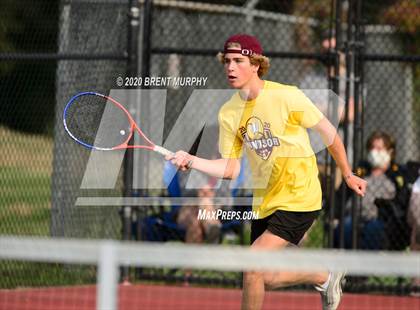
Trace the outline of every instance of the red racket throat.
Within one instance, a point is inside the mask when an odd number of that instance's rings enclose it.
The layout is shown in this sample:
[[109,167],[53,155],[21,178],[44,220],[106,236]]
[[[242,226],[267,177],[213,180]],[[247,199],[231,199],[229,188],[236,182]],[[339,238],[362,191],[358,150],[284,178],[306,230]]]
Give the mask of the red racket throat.
[[[123,111],[126,115],[129,121],[130,125],[130,134],[124,143],[121,144],[111,149],[115,150],[131,148],[133,149],[138,148],[143,149],[154,150],[155,145],[143,132],[137,125],[134,120],[131,116],[130,114],[124,106],[114,99],[108,96],[103,97],[110,101]],[[134,128],[138,133],[146,142],[150,144],[151,145],[129,145],[129,142],[132,137],[134,133]]]

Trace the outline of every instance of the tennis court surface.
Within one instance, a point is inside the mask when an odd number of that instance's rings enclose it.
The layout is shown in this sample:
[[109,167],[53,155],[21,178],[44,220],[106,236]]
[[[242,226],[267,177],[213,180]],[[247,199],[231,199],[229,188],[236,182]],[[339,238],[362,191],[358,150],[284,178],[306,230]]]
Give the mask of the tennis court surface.
[[[217,283],[183,282],[169,279],[149,280],[141,276],[139,270],[163,274],[173,272],[181,275],[188,269],[193,275],[197,273],[224,278],[240,277],[243,271],[256,270],[267,272],[316,271],[328,269],[332,271],[346,270],[349,275],[344,285],[344,295],[339,309],[420,309],[420,299],[410,284],[414,279],[420,277],[420,257],[409,253],[369,252],[318,250],[253,251],[248,248],[240,247],[174,244],[130,243],[60,239],[0,237],[0,263],[25,269],[29,265],[34,269],[25,272],[33,274],[34,282],[44,280],[44,285],[21,284],[17,278],[11,287],[0,289],[0,310],[18,310],[107,309],[240,309],[241,287],[233,287],[222,281]],[[311,286],[298,286],[266,292],[263,309],[321,309],[320,295]],[[120,283],[120,268],[130,268],[132,277],[128,286]],[[407,289],[398,291],[390,289],[393,280],[404,284]],[[74,283],[65,285],[53,284],[72,275]],[[3,270],[3,276],[8,277]]]
[[[163,309],[186,310],[199,309],[204,310],[209,309],[240,309],[241,289],[235,289],[190,287],[167,285],[140,284],[128,286],[118,286],[118,309]],[[96,309],[96,286],[90,286],[70,287],[47,288],[0,290],[0,309],[19,310],[29,309],[36,310],[43,310],[52,309],[56,310],[73,309],[85,310]],[[340,309],[358,309],[362,310],[373,309],[394,309],[405,310],[420,309],[420,298],[403,296],[390,296],[375,294],[358,294],[346,293],[343,298]],[[268,310],[275,309],[293,310],[312,309],[321,309],[319,294],[306,292],[286,292],[277,291],[266,293],[264,309]]]

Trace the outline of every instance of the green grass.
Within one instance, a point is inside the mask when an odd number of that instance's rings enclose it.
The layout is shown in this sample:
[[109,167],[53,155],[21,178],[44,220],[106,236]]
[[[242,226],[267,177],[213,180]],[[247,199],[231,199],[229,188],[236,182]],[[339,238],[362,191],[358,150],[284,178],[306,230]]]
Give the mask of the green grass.
[[28,235],[49,236],[51,189],[52,157],[52,149],[53,143],[52,139],[44,136],[21,133],[8,129],[4,127],[0,127],[0,148],[2,152],[0,159],[0,234]]
[[0,234],[27,235],[38,235],[45,236],[49,235],[50,213],[50,176],[44,173],[31,171],[22,167],[2,167],[2,185],[0,189]]
[[96,281],[96,266],[65,265],[56,263],[34,263],[11,261],[0,261],[0,289],[11,289],[21,287],[38,287],[61,286],[73,285],[94,284]]
[[[51,184],[53,149],[53,139],[49,137],[18,132],[0,126],[0,148],[2,153],[0,157],[0,235],[50,236],[51,208]],[[94,283],[96,278],[96,268],[91,266],[67,265],[52,263],[41,263],[18,261],[0,261],[0,288],[32,287],[83,284]],[[106,217],[110,211],[95,215],[96,218]],[[88,225],[89,229],[99,229],[94,225]],[[103,220],[99,228],[103,229],[102,223],[108,223]]]
[[[0,148],[2,152],[0,159],[0,234],[7,235],[50,236],[50,226],[52,155],[53,139],[43,136],[20,133],[0,126]],[[90,269],[86,267],[72,268],[57,264],[34,263],[14,261],[0,261],[0,288],[8,288],[34,286],[64,285],[72,283],[84,283],[90,279],[94,279],[91,272],[85,272]]]
[[309,248],[322,248],[323,246],[323,235],[324,237],[323,223],[320,215],[318,218],[310,229],[307,234],[306,240],[304,240],[303,245],[304,247]]

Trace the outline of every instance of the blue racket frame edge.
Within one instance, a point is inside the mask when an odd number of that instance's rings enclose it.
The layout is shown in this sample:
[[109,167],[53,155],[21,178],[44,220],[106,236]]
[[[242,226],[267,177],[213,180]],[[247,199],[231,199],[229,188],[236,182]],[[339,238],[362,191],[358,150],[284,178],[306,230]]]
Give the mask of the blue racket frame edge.
[[76,99],[82,96],[87,95],[95,95],[97,96],[106,98],[106,96],[95,92],[82,92],[73,96],[66,105],[63,112],[63,123],[65,130],[70,137],[78,143],[83,146],[89,149],[93,149],[97,150],[106,151],[112,150],[112,148],[102,148],[91,145],[77,139],[70,131],[67,126],[66,119],[67,112],[69,107],[73,104]]

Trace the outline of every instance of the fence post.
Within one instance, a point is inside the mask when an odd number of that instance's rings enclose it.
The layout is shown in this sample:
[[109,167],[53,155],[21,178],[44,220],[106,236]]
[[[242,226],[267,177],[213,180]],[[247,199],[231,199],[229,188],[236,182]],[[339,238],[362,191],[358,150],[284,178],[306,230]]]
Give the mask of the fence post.
[[97,287],[97,291],[96,310],[103,310],[105,309],[110,310],[116,310],[118,302],[118,289],[117,284],[119,276],[119,272],[117,256],[117,249],[115,243],[108,241],[104,241],[100,247],[99,252],[98,262]]
[[[335,47],[333,51],[334,58],[333,67],[332,85],[332,89],[335,94],[339,94],[340,61],[340,57],[339,50],[341,47],[342,42],[341,33],[341,27],[342,19],[341,21],[342,7],[342,0],[337,0],[335,8],[335,41],[336,39]],[[336,169],[336,164],[334,160],[331,160],[330,165],[330,183],[328,187],[328,217],[328,237],[327,239],[328,243],[328,247],[332,248],[334,243],[334,228],[335,206],[335,189]],[[332,105],[332,123],[338,123],[337,119],[338,117],[338,109],[337,105],[338,103],[334,102]]]
[[[138,48],[139,22],[139,1],[135,0],[130,0],[129,5],[129,11],[127,45],[127,77],[136,77],[138,72]],[[133,194],[133,149],[127,149],[125,154],[124,165],[124,197],[131,197]],[[123,240],[131,240],[132,232],[131,226],[132,224],[132,206],[124,206],[121,211],[122,223],[122,236]],[[122,280],[125,282],[129,281],[129,270],[128,266],[122,267]],[[131,138],[128,144],[133,144],[133,138]]]
[[[355,30],[354,37],[355,47],[354,51],[355,55],[354,62],[354,74],[355,78],[354,93],[354,140],[353,144],[354,154],[353,152],[354,157],[353,161],[354,165],[358,165],[362,158],[363,154],[363,104],[359,106],[359,102],[363,103],[362,88],[364,83],[363,78],[362,42],[362,21],[361,0],[355,0],[354,15],[354,20]],[[359,225],[361,205],[361,198],[353,194],[352,205],[352,246],[355,250],[358,246],[359,240]]]

